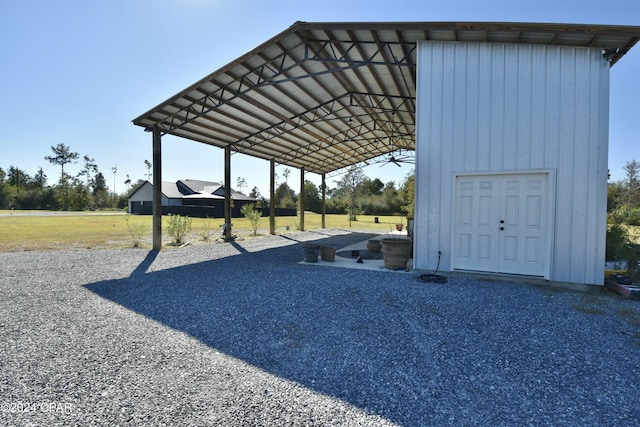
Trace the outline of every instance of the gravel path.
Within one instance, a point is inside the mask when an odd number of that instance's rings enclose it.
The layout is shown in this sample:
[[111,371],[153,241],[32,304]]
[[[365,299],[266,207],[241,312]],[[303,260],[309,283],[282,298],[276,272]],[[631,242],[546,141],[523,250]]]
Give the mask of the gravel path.
[[340,247],[369,237],[365,234],[330,230],[256,238],[238,242],[169,249],[157,253],[139,249],[88,250],[0,253],[0,425],[84,426],[147,425],[299,426],[316,425],[380,426],[507,425],[584,425],[637,426],[640,419],[640,304],[608,294],[583,294],[514,283],[455,278],[444,284],[420,283],[414,274],[329,268],[297,264],[302,258],[302,241],[319,240]]

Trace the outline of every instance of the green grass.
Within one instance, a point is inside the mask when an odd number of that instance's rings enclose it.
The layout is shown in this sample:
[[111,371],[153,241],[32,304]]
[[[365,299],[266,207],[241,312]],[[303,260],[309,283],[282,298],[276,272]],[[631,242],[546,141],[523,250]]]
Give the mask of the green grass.
[[[133,247],[133,239],[129,233],[126,215],[102,215],[98,212],[75,213],[72,217],[55,213],[51,215],[31,216],[22,216],[17,214],[30,211],[0,211],[0,252],[29,250],[52,250],[70,248],[90,248]],[[350,227],[347,215],[326,215],[326,227],[359,230],[368,230],[380,232],[391,231],[397,222],[401,222],[406,225],[406,219],[399,216],[378,216],[379,224],[375,223],[374,216],[358,216],[358,220],[352,222]],[[191,234],[187,240],[193,244],[207,244],[202,237],[202,231],[208,223],[212,242],[221,235],[221,226],[225,220],[221,218],[206,219],[193,217]],[[147,229],[141,243],[143,248],[150,248],[152,236],[152,216],[129,215],[129,224],[141,224]],[[285,234],[299,229],[299,217],[276,217],[276,234]],[[254,232],[248,219],[235,217],[232,221],[233,233],[239,237],[251,238]],[[321,229],[321,215],[307,212],[305,216],[305,230]],[[269,234],[269,217],[263,217],[259,223],[258,236]],[[167,246],[171,245],[171,239],[165,230],[169,220],[163,216],[163,245]]]
[[40,250],[87,247],[127,246],[130,238],[127,229],[127,225],[123,215],[105,216],[99,216],[92,213],[80,216],[0,216],[0,251],[33,250]]

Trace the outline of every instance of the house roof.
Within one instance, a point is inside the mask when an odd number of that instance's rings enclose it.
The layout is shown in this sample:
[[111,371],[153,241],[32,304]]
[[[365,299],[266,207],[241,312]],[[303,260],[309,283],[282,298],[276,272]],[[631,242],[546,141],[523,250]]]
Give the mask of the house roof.
[[[224,199],[224,186],[218,183],[213,182],[189,179],[185,179],[174,182],[163,181],[161,191],[167,198],[174,199],[188,198],[193,199]],[[231,195],[234,200],[241,200],[256,201],[256,199],[243,194],[231,189]],[[153,185],[150,181],[146,181],[131,194],[132,195],[139,191],[145,185]]]
[[[234,200],[239,201],[244,200],[255,201],[258,199],[243,194],[234,190],[235,189],[231,189],[231,196]],[[220,186],[219,188],[213,191],[213,194],[223,197],[225,193],[225,191],[224,186]]]
[[[173,199],[189,198],[190,199],[224,199],[224,185],[214,182],[187,179],[174,182],[162,181],[161,193],[168,198]],[[231,189],[231,197],[235,200],[257,201],[257,199],[243,194]],[[144,181],[136,190],[131,193],[130,198],[146,185],[154,186],[150,181]]]
[[[161,193],[165,196],[169,198],[180,198],[184,196],[178,189],[177,183],[164,181],[162,183]],[[136,193],[146,186],[154,187],[153,186],[152,182],[147,180],[140,184],[129,196],[129,198],[133,197]]]
[[178,182],[181,182],[193,191],[198,192],[203,192],[212,193],[223,184],[216,182],[205,181],[190,179],[185,179]]
[[163,181],[162,183],[162,187],[161,191],[166,197],[171,198],[179,198],[183,197],[183,195],[179,190],[177,183],[173,182],[169,182]]
[[213,194],[205,192],[200,192],[192,194],[183,196],[182,198],[185,199],[210,199],[223,200],[225,196],[220,196]]
[[[184,197],[196,198],[199,195],[206,195],[205,198],[224,198],[225,191],[222,183],[189,179],[188,179],[178,181],[178,183],[184,185],[194,193]],[[232,188],[230,193],[232,198],[235,200],[248,200],[255,201],[256,199],[245,195],[237,191]],[[214,196],[216,197],[209,197]]]
[[470,22],[341,23],[315,23],[297,22],[289,28],[133,120],[134,124],[149,130],[156,126],[164,134],[171,134],[222,148],[229,146],[232,151],[321,174],[338,170],[344,167],[415,148],[416,44],[418,40],[501,43],[515,43],[600,48],[613,65],[636,44],[640,37],[640,26]]

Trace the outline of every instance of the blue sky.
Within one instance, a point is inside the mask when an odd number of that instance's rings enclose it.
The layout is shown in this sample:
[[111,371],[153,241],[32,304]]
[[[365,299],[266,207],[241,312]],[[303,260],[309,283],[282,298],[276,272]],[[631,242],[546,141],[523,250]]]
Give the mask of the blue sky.
[[[59,167],[46,162],[43,156],[51,154],[51,146],[63,143],[80,154],[94,158],[112,190],[123,193],[127,174],[133,181],[146,176],[145,159],[151,160],[151,135],[132,125],[131,120],[300,20],[312,22],[347,21],[490,21],[640,25],[640,1],[622,0],[569,2],[542,0],[533,2],[478,0],[440,1],[377,1],[325,0],[321,2],[231,0],[0,0],[0,167],[18,166],[32,176],[42,166],[51,184],[59,178]],[[623,165],[630,159],[639,160],[640,126],[639,108],[640,86],[640,44],[613,67],[611,75],[609,167],[614,180],[624,178]],[[163,137],[163,179],[169,181],[187,178],[218,181],[223,179],[223,150],[174,137]],[[248,182],[248,189],[257,186],[264,195],[268,195],[269,163],[262,160],[234,155],[232,166],[233,185],[240,176]],[[369,166],[364,172],[371,178],[400,182],[412,170],[409,164],[401,168],[388,164]],[[292,169],[287,182],[297,191],[299,179],[298,171]],[[64,169],[74,175],[83,166],[79,162]],[[319,176],[307,173],[306,177],[319,184]],[[275,169],[282,179],[283,165]]]

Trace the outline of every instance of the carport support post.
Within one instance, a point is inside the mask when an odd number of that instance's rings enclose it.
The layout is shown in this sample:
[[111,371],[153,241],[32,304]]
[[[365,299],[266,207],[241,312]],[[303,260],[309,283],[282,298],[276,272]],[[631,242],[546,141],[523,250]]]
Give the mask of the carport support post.
[[304,208],[305,210],[304,201],[304,168],[300,168],[300,193],[299,197],[300,215],[300,231],[304,231],[305,230],[304,225]]
[[162,247],[162,191],[161,138],[161,133],[158,126],[154,125],[152,130],[153,140],[153,193],[153,220],[152,225],[153,231],[152,244],[154,250],[160,250]]
[[231,169],[230,165],[231,157],[231,146],[227,145],[224,149],[224,176],[225,196],[225,200],[224,204],[225,210],[224,240],[229,242],[232,238],[231,213]]
[[270,165],[270,202],[269,200],[270,210],[269,218],[270,226],[270,234],[275,236],[275,160],[271,158]]
[[321,224],[321,228],[326,228],[325,216],[326,204],[326,183],[325,176],[324,172],[321,176],[321,180],[322,202],[322,209]]

